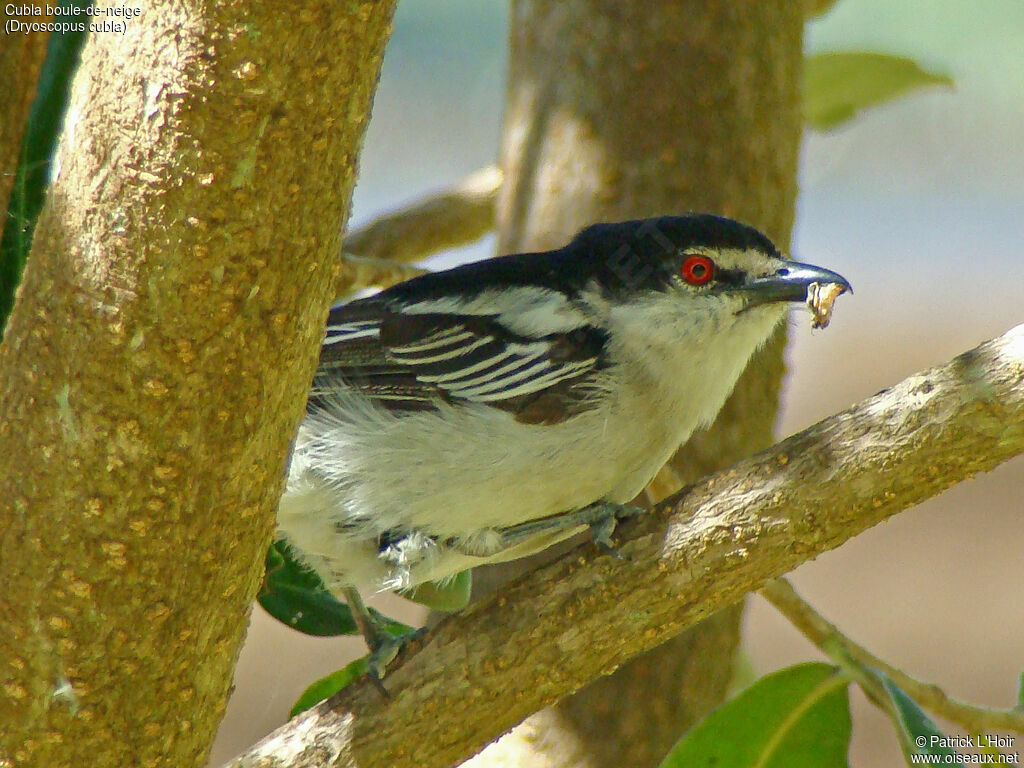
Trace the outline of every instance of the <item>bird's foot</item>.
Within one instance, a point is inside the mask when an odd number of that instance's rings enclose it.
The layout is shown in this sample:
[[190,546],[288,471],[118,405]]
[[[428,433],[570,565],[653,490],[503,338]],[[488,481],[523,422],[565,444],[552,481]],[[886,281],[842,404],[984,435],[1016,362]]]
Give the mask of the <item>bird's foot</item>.
[[376,647],[371,646],[369,656],[367,660],[367,676],[376,689],[386,698],[390,699],[391,695],[383,684],[389,666],[406,646],[423,637],[426,632],[426,628],[422,627],[403,635],[396,636],[383,632],[383,637],[376,641]]
[[346,587],[343,592],[357,626],[362,634],[370,652],[367,662],[367,673],[371,683],[387,698],[391,697],[382,682],[389,666],[403,649],[408,644],[422,637],[427,629],[422,628],[400,635],[395,635],[388,631],[382,622],[368,610],[356,588]]
[[592,518],[589,525],[594,544],[603,552],[617,559],[623,559],[622,555],[614,545],[611,537],[620,521],[643,514],[645,510],[639,506],[602,501],[589,506],[579,511],[588,513]]

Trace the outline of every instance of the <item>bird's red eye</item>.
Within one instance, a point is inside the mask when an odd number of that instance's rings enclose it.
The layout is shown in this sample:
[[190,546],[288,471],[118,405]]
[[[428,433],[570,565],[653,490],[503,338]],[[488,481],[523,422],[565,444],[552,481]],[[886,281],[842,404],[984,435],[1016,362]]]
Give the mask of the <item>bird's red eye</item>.
[[688,283],[692,285],[699,286],[706,284],[712,279],[714,272],[714,263],[710,258],[700,255],[690,255],[685,258],[682,264],[680,271],[682,278]]

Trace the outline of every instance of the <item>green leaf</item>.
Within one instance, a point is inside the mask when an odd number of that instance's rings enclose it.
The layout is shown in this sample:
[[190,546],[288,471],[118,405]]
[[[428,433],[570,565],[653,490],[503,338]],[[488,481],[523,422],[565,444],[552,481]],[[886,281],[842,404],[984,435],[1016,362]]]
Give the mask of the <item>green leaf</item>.
[[810,56],[805,60],[804,110],[805,120],[814,128],[821,131],[829,130],[855,117],[858,111],[884,103],[912,90],[934,85],[952,86],[953,80],[948,76],[926,71],[910,58],[870,52],[852,51],[827,53]]
[[822,663],[808,663],[787,668],[763,677],[740,695],[717,708],[680,740],[661,764],[661,768],[817,768],[846,767],[851,728],[847,688],[850,680],[834,666]]
[[[277,540],[269,547],[265,560],[265,577],[256,600],[269,614],[283,623],[305,634],[316,636],[331,636],[360,634],[348,605],[335,598],[315,572],[300,561],[292,548],[284,540]],[[396,637],[413,632],[413,628],[369,608],[371,614],[383,630]]]
[[472,584],[471,571],[467,570],[458,574],[452,579],[442,584],[437,582],[427,582],[402,593],[404,597],[435,610],[447,612],[454,612],[460,610],[469,603]]
[[890,714],[893,718],[904,750],[907,755],[938,755],[944,764],[952,764],[948,761],[955,759],[956,752],[949,746],[951,738],[943,734],[912,698],[896,685],[882,672],[875,670],[874,674],[878,677],[893,706]]
[[[13,306],[15,293],[30,251],[34,229],[48,187],[51,164],[65,114],[72,77],[78,64],[80,51],[86,37],[86,31],[52,32],[47,45],[47,53],[41,69],[35,98],[32,104],[24,131],[19,163],[0,239],[0,335]],[[92,20],[87,14],[90,1],[62,0],[57,5],[64,9],[74,6],[75,12],[70,15],[62,15],[59,20],[71,23],[84,23]]]
[[316,573],[299,561],[290,547],[285,542],[278,540],[271,545],[266,555],[264,581],[257,599],[260,605],[272,616],[290,627],[309,635],[320,636],[353,635],[359,631],[348,606],[335,598],[324,585]]
[[1016,707],[1019,709],[1024,709],[1024,673],[1021,673],[1018,686],[1017,702]]
[[343,668],[332,673],[318,680],[305,689],[293,706],[289,714],[292,717],[314,706],[348,685],[360,679],[368,673],[368,656],[364,656],[352,662]]

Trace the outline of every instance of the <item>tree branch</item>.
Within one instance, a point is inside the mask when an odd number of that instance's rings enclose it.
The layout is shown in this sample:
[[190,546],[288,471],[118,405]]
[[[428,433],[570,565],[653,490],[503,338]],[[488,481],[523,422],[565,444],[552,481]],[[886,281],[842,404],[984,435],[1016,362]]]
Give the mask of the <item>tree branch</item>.
[[[568,694],[778,576],[897,513],[1024,451],[1024,324],[940,366],[922,372],[730,468],[700,480],[644,516],[622,525],[622,560],[604,556],[591,547],[582,548],[508,586],[504,592],[440,623],[387,678],[393,698],[384,702],[368,684],[354,686],[296,718],[229,765],[233,768],[312,765],[306,755],[331,756],[328,764],[338,766],[446,766],[459,763],[532,712]],[[292,748],[274,752],[286,740]]]
[[364,288],[377,287],[384,288],[425,273],[427,270],[408,264],[381,258],[356,256],[352,254],[342,253],[339,262],[340,266],[336,283],[335,302],[347,299],[355,292]]
[[420,260],[438,251],[461,246],[475,241],[489,232],[494,227],[494,205],[502,176],[500,170],[492,166],[475,172],[448,190],[417,201],[395,212],[379,217],[368,224],[345,235],[340,269],[336,282],[336,295],[340,299],[361,288],[373,285],[386,285],[413,276],[410,269],[401,265]]
[[784,579],[775,579],[765,584],[759,592],[804,635],[831,658],[837,655],[851,658],[860,665],[880,670],[923,707],[946,719],[959,724],[972,733],[996,730],[1010,730],[1024,734],[1024,710],[1016,708],[1004,709],[980,707],[951,698],[937,685],[919,681],[887,663],[850,639],[820,614],[798,594],[790,583]]

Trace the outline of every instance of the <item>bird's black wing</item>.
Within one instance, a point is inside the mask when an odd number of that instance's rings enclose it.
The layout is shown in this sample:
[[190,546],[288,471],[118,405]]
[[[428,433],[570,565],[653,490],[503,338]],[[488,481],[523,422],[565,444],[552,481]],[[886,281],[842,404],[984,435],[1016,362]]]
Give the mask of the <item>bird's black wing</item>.
[[599,371],[606,366],[606,333],[590,325],[577,324],[555,333],[540,335],[514,331],[498,314],[423,311],[376,296],[333,308],[329,316],[319,366],[308,406],[312,412],[326,406],[331,391],[339,386],[355,390],[378,405],[398,413],[435,409],[442,403],[473,402],[510,412],[522,423],[555,424],[594,406]]

